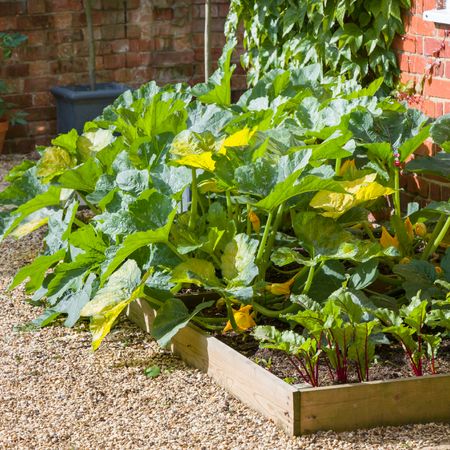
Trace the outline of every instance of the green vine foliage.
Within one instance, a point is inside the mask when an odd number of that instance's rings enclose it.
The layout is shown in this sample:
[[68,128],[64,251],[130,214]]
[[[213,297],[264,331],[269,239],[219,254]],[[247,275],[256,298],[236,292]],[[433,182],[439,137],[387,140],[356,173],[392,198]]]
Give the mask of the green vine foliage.
[[243,25],[243,43],[245,51],[241,58],[242,65],[248,72],[248,83],[253,86],[267,71],[276,68],[285,69],[304,66],[313,63],[320,63],[325,73],[332,75],[342,75],[365,83],[382,76],[387,86],[392,86],[398,71],[395,55],[391,48],[394,36],[404,32],[401,12],[402,8],[410,8],[410,0],[231,0],[230,10],[225,29],[227,39],[235,39]]

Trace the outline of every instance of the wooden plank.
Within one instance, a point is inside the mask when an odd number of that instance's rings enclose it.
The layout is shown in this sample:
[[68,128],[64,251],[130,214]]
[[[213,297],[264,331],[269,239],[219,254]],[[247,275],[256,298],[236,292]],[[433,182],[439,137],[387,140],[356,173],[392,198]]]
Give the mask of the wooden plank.
[[[298,392],[297,388],[286,383],[217,339],[191,326],[188,326],[178,332],[172,340],[171,350],[178,355],[188,364],[205,372],[219,384],[245,404],[273,421],[291,435],[298,433],[300,424],[299,416],[300,408],[294,406],[294,402],[299,402],[298,395],[294,400],[294,395]],[[155,317],[155,312],[145,300],[139,300],[129,305],[127,312],[128,316],[144,330],[150,332],[152,323]]]
[[331,430],[340,431],[381,426],[433,422],[450,422],[450,375],[437,375],[387,381],[377,381],[348,385],[301,389],[300,398],[301,421],[300,434],[315,432],[321,430]]

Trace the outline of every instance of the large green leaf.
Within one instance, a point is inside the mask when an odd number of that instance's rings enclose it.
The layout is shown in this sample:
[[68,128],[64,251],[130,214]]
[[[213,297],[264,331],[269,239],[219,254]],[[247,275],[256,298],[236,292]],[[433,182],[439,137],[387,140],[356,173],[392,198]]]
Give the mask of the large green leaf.
[[350,284],[353,288],[358,289],[363,289],[373,283],[377,278],[379,273],[378,270],[378,262],[375,258],[368,261],[360,264],[355,268],[355,269],[351,276],[350,280]]
[[89,302],[97,280],[95,274],[90,274],[84,285],[79,290],[70,292],[65,295],[58,304],[48,309],[41,315],[32,321],[33,325],[40,327],[43,327],[49,324],[62,314],[67,314],[67,317],[64,323],[64,326],[71,327],[78,321],[82,308]]
[[59,178],[58,183],[64,188],[72,189],[86,193],[90,193],[94,191],[98,180],[102,174],[102,170],[99,164],[94,159],[90,158],[83,164],[73,169],[66,170]]
[[168,239],[171,226],[175,215],[175,211],[169,216],[167,224],[164,227],[154,230],[138,232],[129,236],[125,239],[114,257],[106,268],[101,278],[103,283],[123,261],[135,251],[150,244],[161,243],[166,243]]
[[222,274],[231,287],[241,285],[248,286],[258,274],[258,268],[255,263],[255,257],[258,246],[258,241],[249,237],[246,234],[242,233],[235,236],[233,240],[226,245],[222,257]]
[[296,215],[293,224],[294,230],[300,242],[308,252],[314,260],[331,259],[345,259],[362,262],[367,261],[375,257],[384,255],[382,247],[377,242],[364,241],[354,238],[353,235],[333,220],[311,212],[304,212]]
[[163,164],[151,172],[151,177],[155,188],[161,193],[168,196],[174,196],[174,198],[179,199],[179,198],[186,188],[191,183],[192,177],[192,172],[186,167],[181,166],[179,167],[170,166]]
[[33,292],[41,286],[47,270],[63,259],[66,253],[65,249],[62,249],[51,255],[42,255],[38,257],[31,263],[23,267],[18,271],[10,285],[9,288],[11,290],[18,286],[22,282],[29,278],[29,280],[26,284],[26,292],[29,293]]
[[67,133],[64,133],[59,135],[51,141],[52,145],[56,147],[60,147],[64,149],[73,156],[77,156],[77,150],[78,132],[74,129],[73,129]]
[[450,114],[446,114],[438,118],[433,124],[430,131],[434,142],[441,146],[446,153],[450,152]]
[[215,268],[213,264],[206,260],[195,258],[190,258],[176,266],[173,270],[172,273],[171,281],[175,283],[191,283],[200,286],[207,286],[209,287],[218,285],[219,283],[215,273]]
[[256,207],[268,211],[272,211],[280,205],[291,198],[304,193],[325,190],[336,192],[345,192],[339,183],[333,180],[320,178],[314,175],[308,175],[298,180],[299,173],[294,172],[283,181],[275,186],[268,196],[255,204]]
[[350,233],[346,231],[332,219],[326,218],[311,212],[296,214],[293,224],[294,230],[300,242],[312,257],[341,255],[339,254],[345,253],[346,247],[352,255],[356,255],[357,251],[353,244],[353,237]]
[[429,125],[422,128],[417,134],[403,142],[400,146],[398,150],[400,154],[400,160],[403,162],[429,137],[431,125]]
[[50,281],[48,283],[46,295],[47,299],[50,304],[56,304],[67,291],[71,290],[77,290],[82,286],[83,281],[90,272],[97,269],[98,267],[104,259],[104,255],[99,253],[84,253],[76,256],[75,260],[68,262],[59,264],[54,271],[49,277]]
[[6,178],[11,183],[8,187],[0,193],[0,205],[19,206],[25,203],[33,198],[37,195],[45,192],[49,188],[42,184],[36,174],[37,168],[33,166],[23,171],[14,169],[10,172],[11,176]]
[[205,302],[200,304],[190,313],[181,299],[173,298],[164,302],[164,304],[158,309],[156,317],[152,327],[152,336],[156,338],[159,344],[163,347],[169,346],[171,340],[179,330],[185,327],[193,317],[194,317],[201,311],[212,306],[216,302],[214,301]]
[[278,172],[275,165],[266,160],[260,159],[253,163],[248,165],[243,165],[237,168],[234,173],[236,181],[237,187],[241,193],[247,194],[247,193],[255,195],[259,197],[265,197],[270,193],[277,181]]
[[434,266],[427,261],[413,260],[407,264],[399,264],[394,266],[393,271],[404,279],[404,281],[402,285],[406,292],[406,296],[410,299],[416,296],[419,291],[421,291],[423,297],[428,299],[433,298],[438,298],[442,293],[440,289],[434,284],[437,276]]
[[419,157],[411,161],[407,164],[405,168],[409,171],[419,173],[423,173],[435,175],[443,177],[450,179],[450,153],[440,152],[432,157]]
[[60,248],[68,249],[68,238],[72,230],[72,226],[78,209],[79,203],[74,200],[67,205],[65,209],[58,210],[52,213],[48,219],[48,231],[45,240],[46,249],[47,253],[56,253]]
[[129,193],[137,196],[147,189],[148,189],[149,185],[149,172],[146,170],[139,170],[131,169],[121,171],[117,174],[116,181],[117,186],[122,190]]
[[51,186],[46,192],[39,194],[35,197],[22,205],[16,209],[11,217],[12,221],[4,232],[3,236],[0,235],[0,240],[5,238],[7,236],[25,219],[33,213],[47,207],[56,206],[60,204],[60,197],[61,187]]
[[219,68],[209,79],[206,83],[196,85],[192,90],[193,94],[197,96],[198,100],[207,104],[215,104],[221,106],[229,106],[231,102],[231,77],[234,70],[234,66],[231,66],[231,58],[236,42],[232,41],[228,41],[223,50],[222,56],[219,61]]

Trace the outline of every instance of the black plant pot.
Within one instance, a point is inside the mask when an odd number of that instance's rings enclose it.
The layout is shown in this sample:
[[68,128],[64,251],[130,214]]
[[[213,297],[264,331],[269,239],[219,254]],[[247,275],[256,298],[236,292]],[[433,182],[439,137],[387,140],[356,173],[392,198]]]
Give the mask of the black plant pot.
[[56,100],[57,114],[57,133],[65,133],[74,128],[81,134],[85,122],[92,120],[101,114],[104,108],[112,103],[119,96],[124,92],[130,88],[124,84],[110,83],[101,83],[96,85],[96,90],[92,91],[88,85],[75,85],[60,87],[61,86],[53,87],[50,90]]

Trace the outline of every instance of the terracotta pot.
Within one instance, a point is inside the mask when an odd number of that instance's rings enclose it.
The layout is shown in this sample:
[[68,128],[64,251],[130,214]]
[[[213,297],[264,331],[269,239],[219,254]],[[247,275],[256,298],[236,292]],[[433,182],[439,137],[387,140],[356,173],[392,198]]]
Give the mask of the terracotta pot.
[[9,123],[6,121],[0,121],[0,155],[2,152],[6,134],[9,126]]

